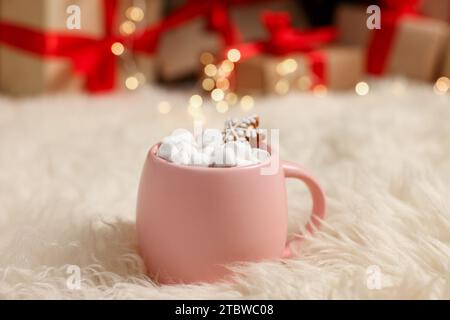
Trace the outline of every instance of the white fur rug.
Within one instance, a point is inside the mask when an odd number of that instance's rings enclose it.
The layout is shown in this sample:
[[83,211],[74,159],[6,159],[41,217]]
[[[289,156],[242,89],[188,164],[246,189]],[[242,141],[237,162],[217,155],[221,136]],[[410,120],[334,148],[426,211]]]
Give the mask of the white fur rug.
[[[136,193],[141,168],[147,149],[174,128],[192,126],[185,107],[189,93],[169,91],[157,88],[135,93],[92,98],[80,96],[14,100],[0,97],[0,298],[67,298],[142,298],[146,299],[185,298],[369,299],[374,298],[450,299],[450,96],[436,96],[428,85],[407,84],[397,80],[393,82],[373,83],[371,93],[363,98],[352,94],[333,94],[320,98],[307,94],[293,94],[283,98],[268,98],[257,101],[254,111],[260,113],[265,128],[281,128],[281,157],[304,164],[319,178],[327,193],[328,213],[323,229],[305,241],[297,257],[286,262],[253,263],[234,267],[240,274],[235,283],[181,286],[157,286],[146,277],[142,260],[137,256],[134,224]],[[309,211],[309,198],[304,187],[296,181],[289,181],[290,232],[300,232]],[[72,264],[81,267],[81,289],[67,286]],[[219,116],[210,105],[206,107],[207,125],[218,127],[226,116]],[[169,115],[159,115],[155,104],[164,98],[176,105]],[[240,114],[238,107],[231,114]]]

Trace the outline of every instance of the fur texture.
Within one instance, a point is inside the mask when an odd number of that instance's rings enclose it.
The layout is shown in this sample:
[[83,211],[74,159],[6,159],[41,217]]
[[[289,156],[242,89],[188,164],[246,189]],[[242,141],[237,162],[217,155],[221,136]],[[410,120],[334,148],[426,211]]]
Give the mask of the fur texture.
[[[192,122],[185,108],[189,93],[153,88],[131,94],[118,94],[100,97],[66,96],[18,100],[0,97],[0,298],[113,299],[135,298],[154,299],[202,298],[353,299],[391,298],[450,299],[450,96],[436,96],[429,85],[410,84],[397,80],[372,84],[370,95],[362,97],[353,94],[333,93],[321,98],[297,93],[282,98],[270,97],[258,100],[253,111],[259,113],[265,128],[280,128],[281,158],[298,162],[311,170],[322,183],[327,195],[328,209],[323,228],[304,242],[292,260],[234,265],[236,272],[236,282],[198,285],[158,286],[145,277],[145,268],[137,252],[134,227],[136,192],[142,164],[148,148],[177,127],[192,127]],[[290,233],[300,232],[309,212],[310,200],[305,188],[298,181],[288,181]],[[215,112],[212,106],[206,105],[206,126],[220,126],[226,116],[242,114],[237,107],[225,116]],[[67,285],[69,264],[81,267],[81,290],[69,289]],[[162,99],[169,100],[175,107],[168,116],[159,114],[155,104]]]

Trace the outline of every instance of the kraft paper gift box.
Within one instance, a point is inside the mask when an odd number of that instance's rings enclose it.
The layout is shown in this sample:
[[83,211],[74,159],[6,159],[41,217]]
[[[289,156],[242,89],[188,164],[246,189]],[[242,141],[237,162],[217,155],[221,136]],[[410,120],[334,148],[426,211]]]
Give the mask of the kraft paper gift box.
[[381,30],[368,30],[366,24],[367,16],[365,7],[361,7],[346,5],[338,9],[336,21],[340,34],[340,42],[344,44],[357,45],[367,49],[367,72],[377,75],[387,74],[406,77],[426,81],[433,81],[441,63],[448,37],[448,27],[446,23],[435,19],[428,18],[415,14],[408,14],[402,15],[393,23],[383,17],[384,8],[381,9]]
[[[253,94],[270,93],[283,94],[290,90],[304,90],[312,88],[319,84],[333,90],[338,90],[353,89],[356,84],[363,79],[364,73],[364,57],[363,50],[356,47],[334,46],[306,53],[295,53],[282,57],[266,54],[253,57],[242,61],[237,64],[233,80],[234,84],[234,90],[241,94]],[[288,66],[283,67],[287,62]]]
[[162,81],[173,81],[183,79],[194,75],[198,72],[200,55],[204,52],[209,52],[217,54],[221,47],[222,42],[220,35],[207,29],[207,21],[205,17],[197,17],[192,20],[186,22],[162,34],[160,38],[158,49],[158,74]]
[[[0,23],[4,22],[21,28],[25,28],[40,35],[63,34],[69,37],[86,36],[96,39],[101,39],[105,37],[104,16],[104,2],[100,0],[0,0]],[[86,86],[86,76],[74,72],[73,61],[68,57],[48,56],[9,44],[0,43],[0,91],[19,96],[26,95],[83,90]],[[154,56],[139,53],[131,57],[137,65],[136,69],[144,75],[147,81],[151,81],[154,76]],[[144,17],[142,21],[137,24],[137,28],[156,22],[160,18],[161,0],[145,0]],[[76,5],[80,7],[81,13],[81,29],[68,30],[66,23],[69,15],[66,11],[70,5]],[[125,15],[126,9],[135,3],[131,0],[118,0],[114,31],[118,34],[121,23],[127,19]],[[125,62],[117,56],[117,75],[114,80],[118,88],[123,87],[125,77],[129,76],[130,70],[125,70]],[[52,45],[52,39],[38,38],[42,41],[36,45],[45,48]]]

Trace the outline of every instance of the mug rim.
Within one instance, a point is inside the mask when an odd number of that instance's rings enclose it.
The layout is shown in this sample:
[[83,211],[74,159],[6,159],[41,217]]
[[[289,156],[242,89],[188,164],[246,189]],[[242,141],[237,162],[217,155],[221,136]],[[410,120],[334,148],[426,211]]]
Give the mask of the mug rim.
[[157,151],[162,142],[158,142],[157,144],[153,145],[150,149],[148,153],[152,160],[162,165],[172,166],[172,167],[184,170],[201,171],[215,172],[224,171],[228,172],[233,171],[242,171],[252,169],[261,168],[267,165],[272,161],[273,155],[270,151],[271,151],[271,147],[267,146],[270,156],[268,159],[260,163],[249,165],[244,166],[224,167],[206,167],[187,165],[183,165],[172,163],[168,161],[157,156]]

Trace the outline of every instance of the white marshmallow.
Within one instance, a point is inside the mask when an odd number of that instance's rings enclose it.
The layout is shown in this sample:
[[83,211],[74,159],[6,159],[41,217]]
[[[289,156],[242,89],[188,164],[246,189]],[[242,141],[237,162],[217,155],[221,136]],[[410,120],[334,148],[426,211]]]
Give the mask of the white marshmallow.
[[215,148],[213,156],[213,162],[215,166],[224,167],[229,167],[236,166],[237,162],[235,153],[233,149],[229,147],[221,146],[219,146]]
[[211,157],[207,154],[200,152],[196,151],[191,155],[190,164],[194,166],[196,166],[207,167],[211,165]]
[[159,147],[157,156],[159,157],[169,161],[173,161],[172,160],[175,154],[179,152],[178,148],[172,143],[162,143]]
[[180,151],[173,155],[172,159],[171,157],[171,162],[181,165],[189,165],[190,163],[191,158],[189,154],[183,151]]
[[170,136],[164,138],[162,142],[166,142],[170,143],[171,142],[176,144],[182,142],[190,143],[191,144],[195,144],[195,140],[191,132],[185,129],[175,129]]
[[226,142],[225,147],[230,148],[232,148],[235,153],[236,157],[236,158],[244,160],[250,160],[252,156],[252,150],[251,146],[248,141],[234,141],[230,142]]
[[209,145],[214,145],[223,144],[223,139],[221,131],[217,129],[206,129],[204,130],[203,130],[202,134],[197,137],[197,145],[200,147],[205,147]]
[[197,150],[196,146],[188,142],[184,141],[181,141],[175,144],[178,150],[186,153],[190,156],[189,157],[195,152],[197,152]]
[[252,150],[252,157],[258,161],[260,163],[265,161],[270,158],[270,153],[267,151],[262,149],[254,148]]

